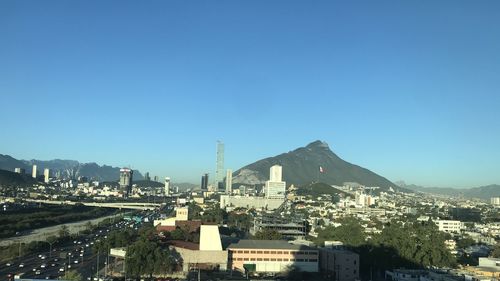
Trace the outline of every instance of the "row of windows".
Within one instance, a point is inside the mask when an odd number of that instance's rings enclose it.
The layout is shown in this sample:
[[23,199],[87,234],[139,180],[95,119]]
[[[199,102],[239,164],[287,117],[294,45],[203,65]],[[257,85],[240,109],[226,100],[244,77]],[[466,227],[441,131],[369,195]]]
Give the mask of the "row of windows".
[[233,260],[238,261],[268,261],[287,262],[316,262],[319,260],[317,259],[295,259],[277,258],[236,258]]
[[317,255],[317,251],[261,251],[237,250],[232,252],[235,252],[233,253],[256,254],[284,254],[303,255]]

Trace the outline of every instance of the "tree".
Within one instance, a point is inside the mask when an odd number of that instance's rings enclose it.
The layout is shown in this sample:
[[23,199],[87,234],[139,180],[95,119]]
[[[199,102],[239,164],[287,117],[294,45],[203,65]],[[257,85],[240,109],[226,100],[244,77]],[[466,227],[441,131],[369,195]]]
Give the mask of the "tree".
[[58,233],[60,238],[64,238],[70,235],[69,230],[67,226],[65,225],[61,225],[61,226]]
[[256,232],[254,236],[254,239],[259,240],[280,240],[282,239],[282,235],[278,232],[276,230],[264,229],[263,230]]
[[67,271],[65,275],[61,276],[59,279],[71,281],[82,281],[83,279],[81,274],[80,274],[76,271],[70,270],[72,271]]
[[492,257],[495,258],[500,258],[500,243],[497,243],[497,244],[493,250],[491,254]]
[[469,247],[475,244],[476,244],[474,240],[469,237],[465,237],[458,240],[456,244],[457,248],[462,249],[468,248]]
[[362,227],[357,219],[353,218],[345,218],[338,221],[341,225],[337,227],[329,226],[319,231],[317,240],[318,244],[322,244],[325,241],[330,240],[341,241],[346,245],[356,247],[361,245],[365,242],[366,236]]
[[151,278],[154,275],[163,275],[172,272],[175,266],[175,261],[171,252],[167,249],[162,249],[161,245],[153,238],[145,236],[141,236],[138,241],[137,241],[127,248],[126,261],[127,266],[126,269],[128,274],[135,277],[148,276]]

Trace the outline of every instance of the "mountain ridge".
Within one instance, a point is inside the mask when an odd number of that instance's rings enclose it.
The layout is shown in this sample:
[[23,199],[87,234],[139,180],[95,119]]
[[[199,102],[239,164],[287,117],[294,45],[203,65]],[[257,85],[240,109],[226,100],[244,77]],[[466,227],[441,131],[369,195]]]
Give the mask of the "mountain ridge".
[[[342,159],[331,151],[327,143],[319,140],[317,140],[304,147],[300,147],[291,151],[274,156],[265,158],[245,166],[233,173],[233,183],[248,184],[263,184],[269,177],[269,168],[273,165],[278,164],[283,166],[283,179],[287,184],[304,185],[314,182],[323,182],[332,185],[342,185],[347,182],[355,182],[362,185],[369,186],[378,186],[383,190],[387,190],[391,187],[394,189],[405,191],[398,186],[387,179],[365,168],[348,162]],[[319,172],[320,165],[324,171],[324,173]]]
[[[60,171],[66,178],[83,176],[101,181],[115,181],[119,180],[119,173],[120,167],[115,167],[104,164],[102,166],[94,162],[82,163],[76,160],[64,160],[60,159],[46,160],[39,160],[35,159],[27,160],[18,160],[9,155],[0,154],[0,169],[10,171],[14,171],[15,168],[23,168],[27,174],[31,174],[32,165],[37,165],[37,170],[38,174],[43,174],[43,170],[46,168],[50,169],[52,174],[55,171]],[[134,180],[140,180],[144,179],[143,175],[138,170],[134,170]]]

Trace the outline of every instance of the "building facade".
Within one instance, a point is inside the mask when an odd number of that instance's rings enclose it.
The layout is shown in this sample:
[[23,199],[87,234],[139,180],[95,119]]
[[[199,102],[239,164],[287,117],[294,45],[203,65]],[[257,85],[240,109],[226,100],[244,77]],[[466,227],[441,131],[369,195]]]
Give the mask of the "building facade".
[[265,194],[266,198],[281,199],[285,199],[286,182],[282,181],[282,167],[279,165],[275,165],[270,168],[270,178],[265,184]]
[[233,170],[229,169],[226,172],[226,180],[225,185],[227,195],[232,193],[232,171]]
[[127,197],[131,195],[133,178],[133,170],[132,170],[128,168],[123,168],[121,169],[120,170],[120,181],[119,179],[120,189],[122,190],[124,197]]
[[330,248],[320,248],[320,254],[319,261],[320,270],[323,274],[328,280],[343,281],[352,281],[359,280],[359,255],[353,252],[345,250],[341,250]]
[[37,177],[37,165],[33,165],[32,168],[32,177],[35,178]]
[[297,269],[303,272],[318,272],[318,251],[317,249],[301,245],[294,245],[282,240],[241,240],[237,243],[231,244],[228,248],[229,264],[231,269],[243,272],[248,271],[258,273],[272,273],[287,272],[293,269]]

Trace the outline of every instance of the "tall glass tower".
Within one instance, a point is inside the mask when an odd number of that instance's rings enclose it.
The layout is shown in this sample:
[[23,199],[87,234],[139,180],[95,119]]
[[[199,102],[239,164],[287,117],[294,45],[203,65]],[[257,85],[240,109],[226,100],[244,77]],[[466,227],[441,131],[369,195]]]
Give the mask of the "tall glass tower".
[[225,174],[224,167],[224,145],[221,141],[217,141],[216,162],[215,186],[216,189],[219,189],[219,187],[223,182]]

